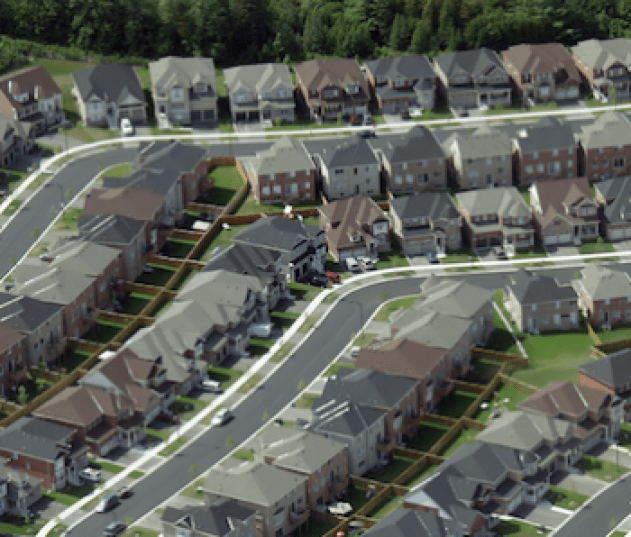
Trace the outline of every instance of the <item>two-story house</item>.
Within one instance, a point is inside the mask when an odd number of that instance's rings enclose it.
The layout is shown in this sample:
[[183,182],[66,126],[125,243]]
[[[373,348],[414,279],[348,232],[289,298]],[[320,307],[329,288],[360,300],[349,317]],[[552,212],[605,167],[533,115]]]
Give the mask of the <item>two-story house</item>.
[[149,63],[154,108],[159,127],[167,126],[160,123],[160,119],[163,114],[169,123],[190,124],[195,125],[201,123],[214,123],[218,120],[217,105],[217,91],[214,62],[212,58],[194,57],[185,58],[169,56],[154,62]]
[[462,528],[452,520],[443,519],[440,515],[431,510],[422,511],[417,509],[399,508],[392,511],[365,532],[362,534],[366,537],[409,537],[409,535],[428,537],[463,537]]
[[565,47],[560,43],[547,43],[543,44],[521,44],[513,46],[502,52],[502,58],[516,88],[518,94],[525,103],[532,104],[536,102],[561,101],[569,99],[578,99],[580,94],[581,77],[572,58]]
[[434,69],[438,75],[438,90],[450,108],[467,109],[511,104],[511,92],[510,77],[497,53],[485,47],[479,49],[455,52],[443,55],[435,56],[433,60]]
[[601,225],[606,236],[611,241],[617,241],[631,238],[631,177],[627,176],[596,183],[594,187],[596,198],[601,207],[600,211]]
[[0,432],[0,456],[7,460],[6,467],[10,468],[39,479],[44,489],[57,491],[63,489],[67,486],[80,486],[82,482],[78,473],[88,465],[87,453],[89,448],[78,440],[75,429],[62,425],[31,417],[22,417]]
[[464,219],[464,232],[473,249],[479,249],[498,246],[506,248],[510,252],[515,249],[533,247],[535,230],[532,224],[532,217],[530,209],[516,188],[512,186],[498,188],[457,193],[456,197],[459,211]]
[[254,536],[256,532],[256,521],[257,511],[240,505],[236,500],[228,500],[220,499],[208,505],[189,505],[178,507],[167,505],[160,518],[162,525],[162,536],[167,537],[247,537]]
[[147,104],[141,84],[137,74],[132,66],[113,63],[105,63],[83,69],[72,73],[74,84],[72,92],[77,101],[82,120],[86,125],[107,126],[111,129],[118,129],[121,119],[126,118],[135,124],[141,124],[146,122],[146,108]]
[[524,332],[537,333],[548,330],[566,330],[579,328],[578,306],[576,293],[570,285],[563,285],[554,277],[539,273],[534,273],[522,268],[517,272],[511,275],[505,290],[507,300],[506,305],[518,330]]
[[512,143],[507,133],[484,124],[472,133],[458,133],[450,136],[443,143],[445,153],[450,156],[449,170],[453,179],[458,185],[460,189],[471,189],[498,186],[510,186],[513,182]]
[[346,117],[354,115],[362,115],[368,112],[370,100],[370,89],[357,61],[353,59],[312,59],[294,67],[296,75],[297,94],[309,110],[311,118],[319,121],[335,119],[340,114]]
[[585,240],[594,240],[600,235],[599,224],[598,203],[592,195],[589,180],[585,177],[573,178],[534,183],[530,187],[530,203],[532,208],[533,220],[539,239],[544,245],[567,244],[579,245]]
[[374,59],[365,63],[366,74],[372,95],[376,101],[378,109],[383,113],[396,113],[407,111],[410,107],[415,106],[426,109],[431,109],[435,106],[436,74],[426,56],[414,54],[389,58]]
[[631,123],[624,113],[608,110],[594,120],[594,122],[582,127],[582,132],[577,135],[579,142],[578,152],[579,156],[579,174],[587,177],[592,181],[604,180],[614,177],[627,176],[631,174]]
[[49,73],[42,66],[33,66],[24,68],[0,77],[0,113],[19,121],[24,121],[34,125],[37,134],[41,134],[54,125],[65,123],[65,115],[62,104],[62,91]]
[[528,185],[534,182],[539,182],[567,177],[576,177],[578,173],[578,147],[571,127],[568,123],[553,117],[544,117],[535,124],[519,130],[517,138],[513,139],[514,155],[515,178],[520,185]]
[[358,137],[351,137],[318,148],[314,156],[314,160],[318,167],[322,182],[323,190],[328,199],[336,199],[354,196],[372,196],[377,195],[381,192],[380,175],[380,165],[379,160],[371,148],[366,139]]
[[255,157],[238,157],[238,162],[247,178],[254,196],[259,203],[284,202],[292,203],[307,200],[314,200],[316,196],[316,167],[311,156],[300,139],[290,136],[284,136],[269,148],[258,152]]
[[631,38],[616,38],[606,40],[590,39],[578,43],[572,47],[574,60],[578,69],[586,79],[589,88],[598,97],[608,96],[613,99],[612,89],[615,89],[615,100],[625,100],[630,98],[629,84],[631,80],[629,69],[631,62],[629,54],[631,47]]
[[30,150],[34,143],[36,131],[34,125],[26,121],[16,120],[7,115],[0,114],[0,165],[6,168]]
[[41,499],[42,495],[42,486],[39,480],[22,472],[16,471],[5,466],[0,466],[0,514],[3,516],[32,517],[31,507]]
[[375,201],[365,196],[356,196],[350,198],[329,203],[318,207],[320,222],[320,227],[324,229],[329,253],[341,264],[345,264],[345,260],[350,257],[367,256],[372,258],[380,252],[386,252],[391,249],[389,227],[389,220],[383,211]]
[[393,232],[398,239],[405,255],[421,255],[429,251],[439,254],[443,254],[448,250],[460,250],[462,245],[461,217],[450,195],[446,192],[423,192],[391,199],[389,203]]
[[0,370],[2,373],[0,376],[0,394],[4,396],[10,389],[17,389],[17,387],[26,375],[26,355],[28,351],[26,336],[7,323],[0,321]]
[[372,138],[369,143],[381,161],[387,190],[396,195],[404,193],[419,192],[430,190],[441,190],[447,188],[447,157],[443,148],[436,138],[433,132],[421,125],[411,128],[406,134],[384,138]]
[[579,298],[579,306],[585,315],[593,325],[605,327],[631,321],[631,279],[627,273],[609,268],[603,265],[595,263],[588,263],[580,272],[580,278],[572,280],[572,284]]
[[233,122],[263,121],[268,120],[273,121],[277,119],[288,122],[295,122],[295,104],[293,92],[293,81],[289,69],[285,64],[277,63],[267,63],[234,67],[224,70],[225,84],[227,88]]

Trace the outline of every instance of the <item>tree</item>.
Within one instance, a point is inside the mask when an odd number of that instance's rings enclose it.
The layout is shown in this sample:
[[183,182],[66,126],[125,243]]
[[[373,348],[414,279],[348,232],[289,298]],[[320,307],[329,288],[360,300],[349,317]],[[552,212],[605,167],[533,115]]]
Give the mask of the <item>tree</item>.
[[20,385],[18,389],[18,394],[17,399],[19,404],[23,406],[24,405],[28,402],[28,395],[26,389],[24,385]]
[[417,23],[417,24],[413,34],[410,47],[412,52],[417,54],[421,54],[429,52],[432,32],[431,24],[427,19],[423,19]]
[[124,41],[124,23],[125,11],[121,0],[69,0],[68,10],[74,15],[71,22],[70,43],[75,46],[84,50],[91,50],[105,54],[115,54],[118,50],[119,44]]
[[616,87],[614,86],[612,86],[609,90],[609,97],[612,103],[614,104],[616,103],[617,91]]
[[410,38],[410,31],[407,19],[404,14],[397,14],[393,23],[389,43],[391,48],[396,51],[404,51],[408,49]]
[[326,24],[322,10],[317,9],[310,13],[307,18],[304,26],[303,39],[303,46],[307,52],[322,54],[326,54],[331,50],[328,41],[328,28]]

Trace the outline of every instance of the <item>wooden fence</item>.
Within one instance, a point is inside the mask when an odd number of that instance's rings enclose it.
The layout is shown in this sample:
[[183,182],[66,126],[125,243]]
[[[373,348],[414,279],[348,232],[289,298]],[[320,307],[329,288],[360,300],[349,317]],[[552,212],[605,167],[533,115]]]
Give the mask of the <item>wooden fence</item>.
[[501,372],[498,376],[502,384],[512,387],[518,390],[526,393],[530,395],[538,391],[539,389],[531,385],[508,376]]
[[614,341],[612,342],[602,343],[594,345],[594,348],[603,353],[608,354],[613,352],[631,347],[631,339],[624,339],[622,340]]
[[488,359],[499,362],[513,362],[524,363],[524,365],[528,365],[528,359],[523,356],[479,347],[474,347],[472,350],[472,358],[481,359]]

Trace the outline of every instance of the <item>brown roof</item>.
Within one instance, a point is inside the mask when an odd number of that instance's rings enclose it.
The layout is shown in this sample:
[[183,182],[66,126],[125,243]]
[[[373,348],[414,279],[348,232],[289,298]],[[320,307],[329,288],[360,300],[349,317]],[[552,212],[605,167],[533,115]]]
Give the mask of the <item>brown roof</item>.
[[[353,248],[366,243],[366,239],[373,239],[371,226],[377,221],[387,221],[387,217],[377,203],[369,197],[363,196],[356,196],[351,198],[335,201],[319,207],[319,211],[332,226],[325,231],[327,240],[330,244],[335,245],[335,249]],[[357,233],[361,234],[362,242],[353,242],[350,237]]]
[[405,339],[388,340],[376,341],[361,349],[357,355],[356,368],[370,369],[418,380],[423,380],[443,358],[447,353],[446,349],[429,346]]
[[[34,99],[35,88],[38,87],[38,99],[47,99],[56,95],[60,95],[61,91],[59,87],[48,72],[41,66],[29,67],[8,74],[0,77],[0,92],[4,98],[0,106],[3,112],[7,113],[4,106],[7,102],[11,108],[20,108],[24,106],[30,106]],[[15,100],[12,95],[24,94],[22,93],[29,93],[29,98],[26,102],[22,103]],[[12,88],[9,93],[8,82],[11,81]]]
[[357,60],[353,59],[333,59],[329,60],[313,59],[293,67],[301,83],[309,90],[316,90],[320,91],[329,86],[333,86],[344,89],[352,82],[359,84],[360,90],[358,95],[353,96],[354,100],[368,99],[370,94],[367,82],[364,77]]
[[590,200],[595,204],[595,200],[592,195],[588,179],[586,177],[572,178],[538,182],[536,186],[541,207],[542,213],[533,210],[533,216],[541,226],[545,226],[549,223],[557,216],[561,216],[573,223],[583,223],[590,218],[578,217],[566,212],[565,208],[580,202],[585,199]]
[[27,337],[22,334],[14,328],[8,324],[4,322],[0,322],[0,354],[4,353],[8,350],[13,348],[17,343],[25,339]]
[[91,190],[86,199],[83,210],[83,214],[88,215],[117,215],[144,221],[152,221],[164,201],[164,196],[151,192],[127,188],[107,189],[100,189],[96,188]]
[[608,406],[612,401],[612,396],[606,392],[584,386],[580,386],[570,382],[552,382],[520,403],[520,408],[524,410],[533,410],[552,417],[556,417],[560,414],[577,417],[588,410],[598,413],[603,406]]
[[568,78],[573,80],[580,84],[581,78],[578,70],[571,56],[562,44],[558,43],[548,43],[544,44],[522,44],[510,47],[509,49],[501,52],[505,62],[509,62],[520,74],[531,73],[529,74],[552,73],[564,70]]

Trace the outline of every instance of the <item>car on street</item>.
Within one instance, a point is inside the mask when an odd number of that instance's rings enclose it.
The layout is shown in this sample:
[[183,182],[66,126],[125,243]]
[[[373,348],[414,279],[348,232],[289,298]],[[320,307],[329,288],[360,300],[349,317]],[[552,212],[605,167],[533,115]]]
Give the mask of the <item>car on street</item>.
[[434,251],[428,251],[424,253],[427,260],[430,264],[437,264],[440,262],[439,261]]
[[211,421],[211,425],[216,426],[221,426],[225,424],[233,418],[231,411],[227,408],[222,408],[212,417]]
[[94,468],[86,467],[79,472],[79,476],[86,481],[95,483],[99,483],[101,479],[101,472]]
[[221,383],[215,380],[207,379],[203,380],[201,384],[201,388],[207,391],[214,393],[220,393],[222,392]]
[[347,257],[345,261],[347,269],[350,271],[355,272],[359,272],[360,270],[359,264],[358,264],[357,260],[353,257]]
[[134,127],[131,122],[129,118],[123,118],[121,121],[121,133],[125,136],[129,136],[134,134]]
[[114,493],[109,493],[101,499],[97,505],[95,509],[97,513],[103,513],[107,512],[117,506],[120,502],[118,495]]
[[132,487],[129,485],[125,485],[120,488],[119,488],[117,493],[119,498],[120,499],[124,499],[129,497],[133,494]]
[[104,537],[114,537],[124,532],[127,527],[123,522],[119,521],[115,521],[108,524],[105,529],[104,533]]
[[273,323],[269,322],[257,323],[251,323],[248,329],[250,335],[255,337],[262,338],[267,338],[271,336],[273,328]]
[[357,132],[357,136],[361,138],[367,139],[368,138],[375,138],[376,136],[375,132],[371,130],[364,130]]
[[356,258],[361,269],[365,271],[371,270],[375,270],[375,267],[371,259],[365,256],[364,256]]

